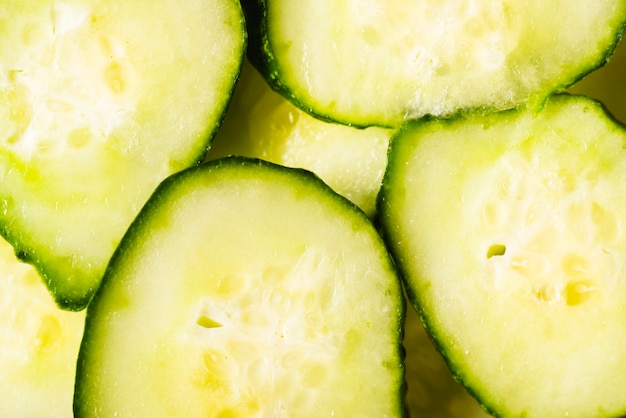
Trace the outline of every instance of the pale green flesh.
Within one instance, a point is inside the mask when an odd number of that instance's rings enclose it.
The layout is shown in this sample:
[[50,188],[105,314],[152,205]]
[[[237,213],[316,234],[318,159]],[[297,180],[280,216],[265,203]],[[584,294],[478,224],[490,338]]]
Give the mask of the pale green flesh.
[[31,1],[0,5],[0,125],[0,197],[3,232],[25,257],[40,269],[59,304],[72,309],[82,309],[96,289],[107,262],[124,232],[155,186],[167,175],[193,164],[202,157],[221,118],[240,68],[245,40],[242,15],[238,2],[224,1],[207,4],[201,1],[181,2],[170,0],[157,3],[146,1]]
[[626,16],[626,4],[612,0],[585,0],[549,2],[538,0],[523,3],[512,1],[392,1],[377,0],[365,2],[352,0],[292,2],[280,0],[266,0],[267,61],[270,77],[279,81],[280,89],[303,107],[326,118],[363,126],[375,124],[395,126],[404,120],[428,115],[445,116],[470,108],[508,109],[522,103],[539,104],[548,94],[575,81],[583,74],[602,64],[618,38]]
[[225,165],[204,166],[161,191],[124,240],[100,291],[88,309],[88,324],[79,360],[76,405],[78,416],[90,416],[90,411],[99,410],[103,416],[184,416],[189,417],[256,416],[396,416],[401,414],[402,361],[400,351],[403,312],[402,291],[381,240],[365,215],[306,175],[234,161]]
[[0,402],[0,416],[5,417],[36,418],[40,417],[57,418],[67,418],[72,416],[72,404],[76,366],[76,360],[83,332],[85,316],[84,312],[66,312],[58,309],[34,268],[17,260],[9,243],[0,239],[0,336],[0,390],[2,402]]
[[267,83],[251,65],[245,65],[227,114],[208,155],[208,160],[230,155],[235,155],[259,158],[285,166],[303,168],[314,172],[336,191],[356,204],[372,219],[375,214],[375,202],[385,168],[387,146],[393,130],[376,127],[360,129],[322,121],[311,116],[296,107],[269,87]]
[[379,209],[395,256],[406,277],[408,289],[451,368],[487,408],[501,416],[581,416],[618,416],[626,412],[626,388],[622,380],[626,370],[626,274],[625,193],[626,163],[624,130],[609,120],[597,104],[582,98],[559,96],[551,98],[543,112],[533,116],[525,111],[409,126],[393,141]]

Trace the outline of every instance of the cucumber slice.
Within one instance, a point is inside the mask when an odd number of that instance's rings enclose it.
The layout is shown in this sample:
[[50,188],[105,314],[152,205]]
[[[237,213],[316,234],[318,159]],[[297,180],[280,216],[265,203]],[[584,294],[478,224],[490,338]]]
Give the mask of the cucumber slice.
[[9,243],[0,239],[0,371],[0,417],[36,418],[67,418],[72,416],[72,406],[77,356],[83,332],[85,316],[84,312],[70,312],[59,310],[34,268],[17,260]]
[[38,268],[59,305],[68,309],[83,309],[96,289],[107,263],[126,229],[158,183],[168,175],[196,163],[204,157],[213,134],[222,118],[242,62],[246,37],[241,7],[238,1],[176,1],[70,0],[60,1],[24,0],[0,3],[0,204],[0,233],[12,243],[21,257]]
[[385,168],[387,147],[392,130],[376,127],[358,129],[319,120],[294,106],[282,96],[272,90],[258,72],[246,61],[229,110],[208,154],[208,160],[233,155],[260,158],[281,165],[306,169],[314,172],[337,192],[356,204],[372,219],[375,214],[376,198]]
[[79,356],[75,397],[75,416],[192,417],[259,416],[394,416],[402,414],[403,366],[401,348],[404,302],[401,285],[382,240],[368,218],[347,200],[339,196],[308,172],[240,158],[217,160],[170,177],[157,190],[131,226],[112,259],[101,286],[87,310],[86,329]]
[[254,32],[249,55],[275,88],[303,109],[320,117],[360,126],[381,125],[393,127],[405,120],[426,115],[447,116],[466,109],[482,108],[493,110],[512,108],[522,103],[541,105],[549,94],[573,83],[583,75],[604,64],[621,35],[626,18],[626,2],[613,0],[513,1],[377,1],[334,0],[314,1],[257,0],[245,3],[252,3],[247,12]]
[[626,412],[626,291],[626,216],[622,208],[626,207],[626,129],[609,118],[599,104],[585,97],[563,95],[551,98],[539,114],[518,110],[482,116],[408,123],[391,142],[389,162],[380,195],[379,210],[384,231],[407,285],[408,293],[453,372],[489,411],[503,417],[598,417],[623,416]]

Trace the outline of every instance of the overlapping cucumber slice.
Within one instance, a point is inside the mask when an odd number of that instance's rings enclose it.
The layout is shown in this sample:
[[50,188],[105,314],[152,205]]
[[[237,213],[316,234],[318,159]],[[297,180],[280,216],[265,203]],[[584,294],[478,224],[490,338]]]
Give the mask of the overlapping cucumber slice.
[[426,115],[446,116],[468,109],[503,110],[523,103],[540,104],[551,93],[573,83],[583,75],[604,64],[620,37],[626,18],[626,5],[623,1],[603,0],[551,1],[536,0],[524,2],[506,1],[392,1],[378,0],[365,2],[352,0],[312,1],[259,0],[245,2],[255,33],[249,55],[275,88],[302,108],[323,118],[361,126],[377,125],[394,126],[405,120]]
[[82,309],[96,290],[107,263],[123,234],[156,185],[168,175],[196,163],[202,159],[221,120],[240,69],[246,36],[240,3],[232,0],[200,1],[123,1],[71,0],[57,1],[28,0],[0,3],[0,231],[16,248],[18,255],[38,268],[59,305],[69,309]]
[[170,177],[156,191],[128,231],[112,259],[101,286],[87,310],[86,330],[79,356],[75,402],[75,416],[194,417],[261,416],[395,416],[403,414],[403,366],[401,349],[404,300],[400,283],[384,244],[369,219],[348,200],[338,195],[309,172],[282,167],[258,160],[230,158],[207,163]]
[[314,172],[338,193],[348,198],[362,209],[372,219],[375,214],[376,198],[385,168],[387,145],[394,130],[375,127],[360,129],[322,121],[311,116],[298,108],[270,88],[256,69],[247,63],[243,68],[231,105],[224,121],[208,155],[209,160],[231,155],[235,155],[259,158],[281,165],[307,169]]
[[597,103],[582,97],[564,95],[551,98],[541,113],[519,110],[447,120],[431,120],[407,124],[391,142],[389,163],[379,201],[381,221],[395,258],[405,278],[409,295],[453,372],[488,410],[499,416],[547,417],[552,416],[587,417],[623,416],[626,412],[626,388],[623,377],[626,373],[626,211],[626,130],[612,120]]
[[0,239],[0,371],[0,416],[5,417],[34,418],[44,417],[55,418],[67,418],[72,416],[72,404],[77,356],[84,326],[85,312],[69,312],[58,309],[38,274],[32,266],[22,263],[16,258],[12,248],[6,241]]

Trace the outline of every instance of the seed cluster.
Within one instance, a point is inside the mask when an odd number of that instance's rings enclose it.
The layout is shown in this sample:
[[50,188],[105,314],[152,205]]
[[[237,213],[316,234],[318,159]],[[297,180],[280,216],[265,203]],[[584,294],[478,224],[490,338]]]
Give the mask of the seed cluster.
[[611,291],[618,277],[621,266],[621,259],[615,250],[617,242],[623,239],[622,228],[613,209],[600,200],[601,193],[594,191],[598,178],[596,173],[590,172],[578,175],[564,168],[554,171],[538,169],[537,162],[528,161],[519,156],[512,155],[504,159],[492,173],[495,186],[482,204],[480,216],[481,223],[493,241],[486,250],[487,261],[494,274],[496,286],[523,286],[536,300],[570,306],[577,306]]

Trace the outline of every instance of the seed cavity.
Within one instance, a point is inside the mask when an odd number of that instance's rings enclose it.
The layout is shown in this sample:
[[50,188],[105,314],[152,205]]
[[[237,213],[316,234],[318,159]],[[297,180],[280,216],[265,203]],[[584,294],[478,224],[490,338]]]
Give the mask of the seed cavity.
[[600,205],[594,202],[591,208],[591,217],[597,236],[603,241],[609,244],[616,242],[620,236],[619,223],[616,216],[613,212],[606,210]]
[[69,147],[76,149],[82,148],[90,144],[90,143],[94,137],[92,130],[88,127],[83,127],[74,130],[70,132],[67,139]]
[[621,248],[626,238],[623,232],[622,221],[614,201],[606,198],[606,190],[598,173],[585,167],[566,169],[551,161],[533,159],[521,154],[511,153],[490,174],[489,182],[494,185],[477,203],[474,214],[480,221],[481,233],[493,241],[487,242],[486,259],[492,260],[486,264],[497,288],[511,284],[511,289],[522,289],[531,298],[541,303],[571,307],[577,307],[598,300],[598,296],[609,295],[617,284],[626,260],[616,248]]
[[506,246],[502,244],[493,244],[488,248],[486,256],[489,258],[496,256],[501,256],[505,255],[506,251]]
[[552,287],[547,286],[543,285],[545,286],[540,286],[534,290],[534,296],[538,301],[547,302],[554,302],[558,300],[560,292],[556,289]]
[[219,377],[232,379],[238,375],[239,371],[239,367],[238,362],[232,359],[227,355],[209,350],[207,350],[202,355],[202,364],[204,367],[204,371],[214,379]]
[[[190,322],[181,337],[200,349],[196,351],[196,369],[191,377],[192,384],[204,391],[218,393],[223,396],[221,416],[258,416],[260,405],[256,400],[263,399],[274,404],[274,412],[284,405],[298,405],[298,409],[312,406],[315,399],[308,395],[310,390],[313,394],[322,386],[330,384],[332,366],[344,355],[353,357],[364,345],[362,329],[355,329],[344,336],[344,332],[336,332],[327,317],[324,307],[326,303],[332,304],[339,300],[336,293],[342,294],[341,285],[347,280],[336,272],[336,259],[315,248],[304,250],[293,263],[279,263],[258,272],[219,272],[212,278],[213,286],[204,287],[208,297],[198,301],[194,309],[190,309]],[[325,286],[320,283],[330,270],[338,281]],[[315,275],[311,280],[301,280],[306,275]]]
[[196,321],[198,325],[204,328],[210,329],[215,328],[219,328],[223,326],[224,325],[205,315],[201,315]]
[[566,284],[564,291],[565,301],[568,306],[575,306],[579,305],[583,303],[593,296],[596,291],[595,285],[590,281],[573,281]]
[[114,94],[120,94],[124,92],[125,88],[125,78],[122,67],[118,62],[113,62],[106,68],[104,72],[104,76],[106,83],[110,89]]
[[577,254],[570,253],[563,258],[561,262],[561,266],[564,273],[568,276],[574,278],[587,278],[590,274],[590,264],[588,260],[584,257]]
[[370,25],[368,25],[361,28],[361,37],[368,45],[373,46],[378,46],[381,44],[381,40],[380,35],[374,27]]
[[[136,85],[135,69],[126,51],[125,39],[104,39],[95,25],[88,6],[60,3],[52,7],[52,22],[33,22],[22,25],[20,41],[25,45],[28,52],[16,56],[13,68],[4,69],[0,77],[3,82],[1,95],[0,119],[7,121],[2,141],[11,146],[11,151],[21,158],[28,160],[38,153],[56,155],[70,149],[74,151],[85,148],[99,140],[104,140],[125,120],[123,116],[134,109],[134,94]],[[98,135],[79,135],[86,125],[92,127]],[[40,144],[50,138],[56,139],[47,144]]]

